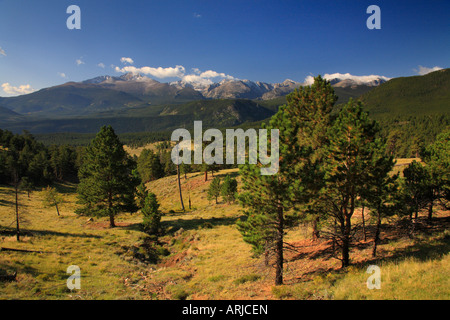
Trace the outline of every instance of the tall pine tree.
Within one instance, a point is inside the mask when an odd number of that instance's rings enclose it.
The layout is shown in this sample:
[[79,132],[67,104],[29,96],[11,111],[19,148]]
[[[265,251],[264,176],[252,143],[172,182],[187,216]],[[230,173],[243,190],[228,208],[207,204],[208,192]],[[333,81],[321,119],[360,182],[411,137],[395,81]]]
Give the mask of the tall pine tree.
[[136,186],[140,183],[132,173],[136,166],[135,162],[125,151],[122,144],[111,126],[103,126],[91,143],[87,146],[84,154],[83,163],[79,171],[79,176],[80,182],[77,189],[79,202],[83,206],[75,212],[90,216],[109,217],[110,227],[115,227],[115,223],[114,218],[118,213],[128,211],[136,211],[135,198],[134,200]]
[[325,172],[324,179],[324,186],[321,191],[319,199],[322,204],[322,207],[330,218],[337,223],[337,229],[331,233],[337,238],[342,250],[342,267],[347,267],[350,262],[349,251],[353,233],[352,220],[357,204],[358,199],[363,195],[366,189],[371,189],[374,182],[372,176],[379,158],[384,158],[384,154],[379,152],[381,142],[377,137],[379,130],[378,124],[368,118],[368,114],[363,111],[362,104],[351,99],[340,111],[337,118],[328,131],[329,144],[327,143],[324,167]]
[[[280,107],[279,111],[271,119],[266,129],[279,129],[279,169],[276,175],[261,175],[262,164],[253,165],[247,164],[240,167],[240,174],[242,178],[242,191],[239,197],[242,205],[247,208],[246,212],[247,220],[238,222],[238,228],[246,242],[252,245],[253,252],[257,256],[264,254],[267,264],[271,257],[275,256],[275,285],[283,284],[284,238],[286,231],[297,222],[299,218],[298,209],[303,215],[307,203],[309,203],[313,195],[321,188],[319,166],[323,153],[320,147],[326,140],[326,130],[329,120],[329,115],[336,101],[336,97],[330,83],[318,76],[311,87],[302,87],[287,96],[287,105]],[[311,214],[318,213],[314,209],[310,209]],[[269,143],[274,143],[268,139]]]

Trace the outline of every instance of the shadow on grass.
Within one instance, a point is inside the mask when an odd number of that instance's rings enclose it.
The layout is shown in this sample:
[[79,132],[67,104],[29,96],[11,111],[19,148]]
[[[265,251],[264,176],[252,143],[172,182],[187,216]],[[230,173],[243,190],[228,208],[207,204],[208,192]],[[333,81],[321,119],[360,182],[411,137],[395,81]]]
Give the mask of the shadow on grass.
[[[24,265],[20,265],[19,261],[14,267],[6,264],[0,264],[0,277],[10,276],[14,274],[15,273],[17,273],[17,275],[22,274],[28,274],[34,277],[38,276],[40,274],[37,269],[30,266]],[[3,282],[12,282],[7,280]],[[13,280],[11,281],[15,281],[17,280]]]
[[61,183],[56,183],[52,186],[57,190],[58,193],[69,194],[73,194],[77,192],[77,184],[73,183],[65,182],[59,182]]
[[220,177],[218,178],[224,179],[228,174],[231,178],[235,178],[239,176],[239,171],[235,171],[231,172],[226,172],[220,173],[222,172],[214,173],[213,179],[215,177]]
[[9,206],[11,207],[15,205],[15,202],[6,200],[0,199],[0,206]]
[[[378,257],[369,257],[360,262],[351,262],[351,265],[360,268],[365,268],[369,265],[389,262],[396,263],[411,258],[416,259],[421,262],[430,260],[440,259],[450,252],[450,235],[442,232],[449,229],[450,221],[450,217],[442,217],[440,218],[434,218],[431,223],[424,218],[418,221],[414,237],[407,246],[398,248],[388,251],[382,249],[381,245],[402,239],[408,239],[409,226],[407,221],[398,221],[392,224],[384,224],[381,231],[385,232],[378,246]],[[303,251],[293,256],[289,261],[293,261],[303,259],[309,259],[314,260],[319,259],[328,260],[341,258],[341,249],[338,245],[333,253],[331,241],[324,242],[318,243],[310,248],[304,247]],[[374,242],[369,240],[373,238],[371,227],[368,230],[368,242],[357,242],[352,244],[350,248],[350,259],[352,259],[352,254],[356,254],[356,251],[360,251],[369,249],[370,254]],[[345,270],[339,269],[334,270],[320,267],[316,269],[303,274],[299,281],[309,281],[315,276],[330,273],[338,273],[345,272]],[[316,249],[311,248],[317,245]]]
[[215,217],[207,219],[197,218],[199,219],[181,219],[170,221],[163,221],[162,225],[166,230],[170,231],[166,234],[172,234],[181,228],[185,230],[193,230],[201,228],[211,229],[217,226],[225,226],[234,225],[239,218],[243,218],[244,216],[239,217],[233,217],[217,218]]
[[[48,230],[37,230],[21,229],[20,232],[21,236],[62,236],[67,237],[90,238],[102,238],[102,236],[95,235],[89,234],[77,234],[65,232],[61,232]],[[16,229],[11,227],[4,227],[0,226],[0,235],[7,236],[15,236],[16,234]]]

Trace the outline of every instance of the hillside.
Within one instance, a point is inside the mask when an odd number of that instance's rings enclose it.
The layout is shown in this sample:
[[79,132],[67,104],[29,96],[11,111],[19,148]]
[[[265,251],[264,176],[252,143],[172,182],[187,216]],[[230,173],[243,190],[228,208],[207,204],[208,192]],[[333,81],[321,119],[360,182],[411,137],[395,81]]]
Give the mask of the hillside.
[[[208,202],[205,191],[211,181],[205,182],[201,173],[190,173],[187,180],[182,179],[183,194],[186,204],[190,193],[192,208],[184,213],[180,212],[174,175],[148,183],[149,189],[156,193],[162,205],[163,221],[167,233],[160,240],[160,246],[153,247],[148,237],[140,230],[141,214],[118,216],[117,228],[109,229],[106,218],[95,218],[91,221],[74,213],[76,206],[75,185],[57,185],[59,192],[63,194],[66,201],[61,210],[61,217],[57,216],[54,208],[45,208],[41,206],[42,195],[40,191],[33,192],[29,200],[24,192],[20,194],[20,200],[26,211],[27,224],[23,226],[25,235],[20,243],[15,241],[14,228],[10,226],[13,216],[13,193],[11,187],[0,187],[2,215],[0,215],[0,246],[6,248],[39,251],[30,253],[5,250],[1,251],[0,274],[10,274],[17,270],[17,281],[0,283],[0,299],[227,299],[301,299],[314,300],[321,299],[449,299],[448,273],[450,266],[449,252],[448,213],[437,213],[434,225],[421,223],[414,240],[407,237],[403,224],[384,220],[382,238],[387,240],[380,244],[378,261],[370,257],[373,226],[368,227],[369,237],[367,242],[361,241],[359,232],[352,254],[355,264],[345,271],[340,270],[340,261],[330,256],[330,243],[321,240],[316,242],[309,241],[310,227],[305,224],[290,233],[286,240],[293,248],[286,253],[285,285],[274,287],[272,269],[265,267],[263,261],[253,258],[250,249],[237,230],[235,223],[242,215],[240,205]],[[370,290],[366,288],[367,268],[372,263],[382,267],[382,290]],[[82,271],[81,290],[72,292],[66,288],[67,266],[77,264]],[[222,177],[226,174],[236,175],[236,170],[225,170],[215,174]],[[361,222],[359,214],[354,222]]]
[[21,115],[5,107],[0,106],[0,118],[1,120],[10,122],[11,121],[18,121],[23,120],[24,117]]
[[102,125],[112,125],[117,133],[152,132],[168,131],[183,127],[192,127],[195,120],[202,120],[205,127],[214,127],[218,128],[231,127],[245,123],[263,120],[272,116],[275,112],[266,108],[251,100],[224,100],[201,100],[179,105],[164,105],[101,113],[98,113],[94,116],[58,119],[32,120],[10,123],[12,122],[0,123],[2,128],[18,133],[25,129],[35,134],[66,132],[83,133],[96,133]]
[[361,99],[365,104],[367,109],[373,117],[388,116],[390,117],[399,115],[408,116],[415,115],[415,116],[435,114],[439,113],[446,114],[450,114],[450,69],[444,69],[427,74],[423,76],[418,76],[395,78],[377,87],[362,95]]

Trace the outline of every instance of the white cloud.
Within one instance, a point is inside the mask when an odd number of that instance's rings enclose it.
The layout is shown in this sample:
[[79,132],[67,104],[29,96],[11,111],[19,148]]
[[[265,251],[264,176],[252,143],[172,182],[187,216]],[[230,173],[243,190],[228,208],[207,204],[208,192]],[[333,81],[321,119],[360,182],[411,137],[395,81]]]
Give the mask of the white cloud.
[[9,83],[4,83],[0,86],[2,86],[4,92],[10,95],[17,95],[28,94],[34,92],[35,90],[31,88],[31,87],[29,84],[25,85],[21,85],[18,87],[11,86]]
[[[344,74],[339,73],[335,73],[333,74],[326,74],[321,77],[327,80],[337,79],[336,78],[343,80],[352,80],[358,83],[365,83],[380,79],[382,79],[386,81],[390,80],[390,78],[383,76],[376,75],[358,76],[352,75],[348,73]],[[314,82],[314,77],[310,75],[305,78],[304,84],[307,85],[312,85]]]
[[213,83],[212,79],[218,79],[222,80],[225,79],[229,80],[233,80],[237,79],[230,75],[228,75],[224,73],[219,73],[215,71],[211,70],[209,70],[202,72],[198,69],[196,68],[191,69],[193,70],[195,74],[189,74],[182,77],[182,81],[186,82],[187,83],[194,84],[202,86],[206,86],[211,84]]
[[116,72],[126,73],[141,74],[150,75],[159,78],[164,78],[175,77],[180,78],[184,76],[185,72],[185,67],[177,65],[176,67],[172,67],[164,68],[160,67],[156,68],[146,66],[139,68],[132,66],[127,66],[120,68],[116,66],[114,68]]
[[433,68],[424,67],[420,65],[418,70],[413,70],[415,71],[420,75],[425,75],[431,72],[437,71],[440,70],[444,69],[438,66],[432,67]]
[[102,63],[98,63],[97,66],[101,68],[105,68],[105,65]]
[[76,63],[78,66],[86,63],[80,59],[78,59],[77,58]]
[[197,68],[192,68],[190,74],[186,74],[186,68],[180,65],[176,65],[175,67],[169,67],[165,68],[161,67],[157,67],[157,68],[145,66],[140,68],[133,66],[125,66],[121,68],[117,66],[111,66],[115,71],[121,73],[131,73],[136,74],[149,75],[158,78],[178,78],[187,83],[200,87],[209,85],[213,83],[213,79],[217,81],[224,80],[222,79],[232,80],[237,79],[232,76],[224,73],[220,73],[212,70],[208,70],[203,72]]
[[63,78],[67,78],[66,74],[61,72],[56,73],[61,77]]
[[130,64],[134,64],[134,60],[131,58],[127,57],[123,57],[119,60],[124,64],[126,64],[126,63]]
[[6,56],[6,54],[4,50],[0,47],[0,55]]
[[185,75],[182,79],[185,83],[194,84],[201,86],[205,86],[213,84],[213,81],[210,79],[201,77],[200,75],[191,74],[189,75]]
[[200,18],[203,16],[201,14],[195,13],[193,14],[194,18]]

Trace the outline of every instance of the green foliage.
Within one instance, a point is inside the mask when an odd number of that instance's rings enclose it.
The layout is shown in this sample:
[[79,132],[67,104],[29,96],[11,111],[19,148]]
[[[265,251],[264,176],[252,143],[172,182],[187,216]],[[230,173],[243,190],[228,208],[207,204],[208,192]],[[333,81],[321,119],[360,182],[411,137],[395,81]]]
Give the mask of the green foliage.
[[135,162],[128,155],[124,150],[122,144],[110,126],[104,126],[99,132],[94,139],[86,149],[83,158],[83,163],[79,171],[79,176],[80,182],[77,189],[78,193],[79,203],[83,206],[75,212],[80,214],[98,216],[110,216],[110,226],[114,228],[114,216],[123,211],[134,211],[137,209],[135,205],[135,189],[139,182],[132,173],[136,166]]
[[[329,142],[325,148],[326,152],[324,167],[325,171],[324,180],[324,187],[321,191],[320,200],[327,210],[327,214],[339,224],[333,235],[339,239],[342,250],[342,266],[346,268],[350,264],[349,252],[352,230],[352,224],[351,219],[355,211],[358,198],[363,197],[367,194],[367,190],[377,190],[383,187],[385,178],[392,164],[392,158],[388,158],[384,153],[384,142],[378,138],[379,127],[375,121],[369,119],[368,114],[363,111],[361,103],[350,100],[341,110],[336,119],[328,131]],[[377,189],[376,184],[380,184]]]
[[30,197],[30,193],[34,190],[35,185],[32,183],[28,177],[23,177],[21,180],[19,185],[19,189],[26,191],[28,195],[28,199]]
[[[229,203],[234,202],[236,198],[237,188],[237,181],[229,175],[227,174],[220,188],[221,188],[221,194],[223,198],[223,199]],[[220,180],[219,182],[219,187],[220,185]],[[217,179],[217,178],[218,177],[214,178]]]
[[218,202],[218,197],[221,195],[222,189],[221,181],[219,177],[215,177],[210,184],[208,190],[207,196],[208,200],[209,200],[215,199],[216,205]]
[[[267,128],[269,132],[273,129],[279,129],[279,164],[278,173],[274,175],[261,175],[261,164],[253,165],[247,164],[240,167],[240,172],[242,179],[242,191],[239,197],[242,205],[247,209],[245,213],[248,219],[238,222],[238,228],[246,242],[252,245],[252,249],[256,256],[265,253],[266,259],[274,253],[276,257],[276,268],[275,285],[282,285],[283,261],[283,238],[286,231],[298,218],[298,213],[290,211],[295,207],[308,202],[308,192],[305,191],[309,181],[315,180],[312,176],[314,171],[310,170],[311,164],[309,160],[323,142],[325,124],[336,100],[331,84],[319,76],[311,87],[302,87],[287,96],[288,104],[281,107],[271,119]],[[320,158],[316,153],[316,160]]]
[[155,194],[149,191],[145,199],[144,205],[142,209],[143,219],[143,223],[144,231],[150,234],[157,234],[161,233],[161,220],[162,214],[159,209],[160,205],[158,202]]
[[422,158],[426,164],[426,167],[429,173],[429,178],[428,185],[430,189],[430,210],[432,210],[433,202],[438,199],[440,206],[446,209],[449,208],[450,194],[450,127],[437,137],[435,142],[427,147],[423,152]]
[[0,183],[12,183],[19,182],[22,178],[27,177],[29,183],[36,185],[47,183],[53,179],[51,165],[49,161],[49,152],[41,143],[37,142],[31,134],[25,131],[22,135],[14,135],[10,132],[6,130],[4,131],[0,129]]
[[144,149],[141,153],[137,161],[137,168],[139,172],[141,178],[143,182],[147,182],[161,178],[164,174],[163,166],[160,161],[160,157],[151,150]]
[[412,216],[414,213],[416,218],[420,210],[426,208],[429,203],[430,197],[430,190],[429,186],[430,180],[430,173],[424,165],[414,160],[408,167],[404,169],[403,174],[404,177],[401,190],[400,198],[404,209],[403,213]]
[[61,194],[59,194],[55,188],[49,186],[46,188],[42,189],[43,193],[43,205],[47,207],[49,207],[53,206],[56,208],[58,216],[60,215],[59,208],[59,207],[64,201],[64,199]]
[[403,77],[392,79],[361,96],[361,100],[367,107],[367,111],[373,116],[388,114],[390,117],[398,115],[413,115],[417,116],[422,115],[439,114],[449,114],[450,108],[450,69],[446,69],[427,74],[423,76]]
[[137,186],[136,191],[136,206],[139,208],[143,208],[145,203],[145,200],[148,194],[145,183],[142,182]]

